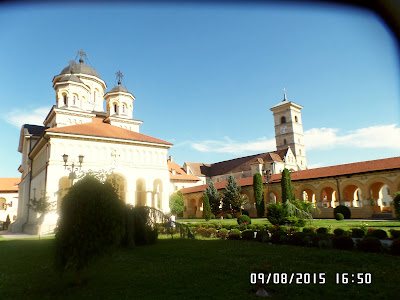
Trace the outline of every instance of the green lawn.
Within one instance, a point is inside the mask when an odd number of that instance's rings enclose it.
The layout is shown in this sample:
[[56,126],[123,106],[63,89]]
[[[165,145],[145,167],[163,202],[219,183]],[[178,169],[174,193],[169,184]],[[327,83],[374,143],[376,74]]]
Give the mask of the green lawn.
[[[204,240],[185,240],[163,236],[156,245],[138,247],[130,250],[125,249],[119,250],[112,255],[102,258],[84,272],[84,284],[79,287],[72,285],[74,273],[67,273],[61,278],[52,268],[53,238],[26,240],[0,239],[0,294],[2,299],[168,299],[204,299],[208,298],[227,299],[251,299],[257,288],[249,283],[251,267],[262,268],[268,263],[272,272],[293,272],[326,273],[326,283],[322,285],[268,285],[267,290],[276,299],[396,299],[399,290],[397,277],[400,272],[400,257],[380,254],[372,254],[345,251],[273,245],[242,241]],[[372,274],[372,285],[335,284],[335,274],[344,272],[368,272]]]
[[[400,231],[400,222],[395,220],[391,221],[365,221],[347,220],[339,221],[331,219],[314,219],[311,223],[305,226],[313,226],[317,228],[322,227],[329,227],[333,230],[336,228],[341,228],[345,230],[349,230],[351,228],[355,228],[359,227],[363,224],[369,227],[377,229],[383,229],[387,231],[392,228]],[[237,223],[236,219],[222,219],[224,220],[217,219],[213,219],[208,222],[209,223],[219,223],[232,225]],[[252,218],[252,224],[258,224],[269,225],[267,226],[273,225],[265,218]],[[200,223],[207,223],[205,219],[178,219],[177,222],[188,223],[193,223],[191,222]]]

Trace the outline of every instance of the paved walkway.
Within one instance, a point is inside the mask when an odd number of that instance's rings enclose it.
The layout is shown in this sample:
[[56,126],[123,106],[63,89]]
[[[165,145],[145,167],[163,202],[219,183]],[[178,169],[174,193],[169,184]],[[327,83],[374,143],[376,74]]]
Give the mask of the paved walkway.
[[[22,233],[13,233],[6,231],[0,231],[0,236],[4,237],[2,238],[13,239],[17,239],[32,238],[36,238],[40,237],[38,235],[34,235]],[[55,234],[47,234],[45,235],[41,235],[41,237],[46,236],[50,236]]]

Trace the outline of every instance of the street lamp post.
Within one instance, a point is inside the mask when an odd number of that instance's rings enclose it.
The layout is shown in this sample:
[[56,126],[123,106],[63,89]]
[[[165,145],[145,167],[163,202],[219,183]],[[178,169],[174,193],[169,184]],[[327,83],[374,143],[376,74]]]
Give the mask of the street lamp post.
[[81,169],[84,157],[83,155],[79,155],[78,157],[79,161],[79,168],[77,167],[75,167],[75,163],[74,161],[69,165],[67,164],[68,160],[68,156],[69,155],[65,154],[61,157],[63,157],[64,165],[65,169],[67,169],[67,166],[70,172],[69,174],[69,178],[71,181],[71,186],[73,185],[73,181],[77,178],[76,174],[76,170],[77,171]]

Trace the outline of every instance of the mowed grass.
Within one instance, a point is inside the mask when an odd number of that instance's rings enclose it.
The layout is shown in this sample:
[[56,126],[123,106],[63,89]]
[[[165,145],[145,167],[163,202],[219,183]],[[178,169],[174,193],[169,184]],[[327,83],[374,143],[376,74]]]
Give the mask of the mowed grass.
[[[359,228],[362,224],[369,228],[382,229],[387,230],[393,229],[400,230],[400,222],[395,220],[391,221],[373,221],[345,220],[339,221],[332,219],[314,219],[310,222],[307,222],[307,226],[313,226],[317,228],[322,227],[331,227],[332,231],[336,228],[341,228],[345,230],[348,230],[352,228]],[[211,223],[218,224],[218,223],[231,225],[238,224],[236,218],[234,219],[213,219],[207,222],[205,219],[178,219],[177,222],[188,223]],[[273,225],[265,218],[252,218],[252,224],[262,224],[268,226]]]
[[[326,283],[322,285],[315,284],[301,285],[267,285],[267,291],[276,299],[396,299],[399,293],[398,276],[400,272],[400,257],[380,254],[371,254],[356,252],[263,244],[255,242],[239,241],[227,241],[214,239],[202,240],[172,239],[163,235],[155,245],[143,246],[132,249],[121,249],[108,256],[104,256],[84,271],[82,286],[73,286],[74,272],[67,272],[61,277],[53,269],[53,238],[38,240],[0,240],[0,298],[5,299],[207,299],[257,299],[254,295],[257,289],[250,281],[251,266],[262,268],[268,264],[272,272],[302,272],[326,274]],[[335,284],[335,273],[345,273],[369,272],[373,275],[371,285],[343,284]]]

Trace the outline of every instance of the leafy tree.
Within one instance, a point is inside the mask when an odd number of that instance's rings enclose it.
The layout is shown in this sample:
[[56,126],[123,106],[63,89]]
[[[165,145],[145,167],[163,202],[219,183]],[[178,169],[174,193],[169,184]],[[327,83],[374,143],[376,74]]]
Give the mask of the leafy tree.
[[207,222],[208,221],[209,221],[211,217],[211,209],[209,201],[209,199],[206,193],[204,193],[203,198],[203,215]]
[[213,182],[211,181],[206,189],[206,191],[205,192],[208,197],[212,214],[217,215],[218,215],[220,211],[220,207],[221,197],[216,188]]
[[228,182],[223,193],[223,203],[222,210],[227,211],[240,209],[240,207],[236,206],[240,195],[240,188],[237,183],[235,179],[231,174],[228,179]]
[[60,216],[56,230],[55,243],[56,248],[55,255],[56,266],[60,272],[71,269],[76,270],[76,283],[81,284],[81,271],[98,256],[106,252],[119,245],[124,234],[124,220],[123,215],[125,206],[114,189],[111,184],[107,182],[103,183],[92,176],[88,175],[71,187],[61,203]]
[[292,186],[291,181],[291,176],[289,170],[285,168],[282,173],[281,183],[282,191],[282,202],[284,203],[288,200],[295,200]]
[[[37,213],[41,214],[41,216],[44,216],[49,212],[54,209],[54,207],[55,203],[53,203],[49,202],[49,197],[42,197],[38,199],[37,200],[35,196],[32,200],[31,198],[28,205],[28,207]],[[41,227],[39,230],[39,239],[40,241],[41,231]]]
[[263,182],[262,175],[258,172],[254,174],[253,179],[253,189],[255,202],[257,211],[257,215],[259,218],[264,216],[265,212],[265,204],[263,198]]
[[178,192],[171,195],[169,199],[169,203],[170,209],[172,214],[180,215],[183,213],[184,209],[184,200],[183,195],[181,191],[178,191]]
[[231,201],[232,207],[236,208],[234,209],[240,210],[240,214],[242,215],[242,210],[245,204],[246,204],[250,201],[249,200],[247,196],[248,195],[240,194],[240,193],[232,200]]

